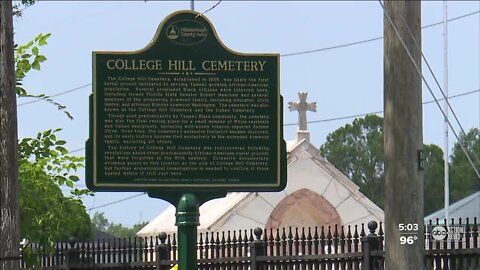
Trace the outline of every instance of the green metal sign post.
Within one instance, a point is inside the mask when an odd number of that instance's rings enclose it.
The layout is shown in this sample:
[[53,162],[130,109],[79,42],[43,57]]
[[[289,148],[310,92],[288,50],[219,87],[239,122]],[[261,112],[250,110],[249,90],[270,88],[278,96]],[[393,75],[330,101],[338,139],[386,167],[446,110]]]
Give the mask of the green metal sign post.
[[212,199],[223,197],[227,194],[225,193],[210,192],[176,193],[169,194],[159,190],[153,190],[148,192],[150,197],[162,199],[166,200],[176,206],[176,221],[178,240],[179,262],[178,260],[179,269],[197,269],[197,227],[200,225],[199,220],[200,215],[199,210],[200,205]]
[[86,144],[86,184],[93,191],[147,191],[150,197],[164,199],[176,206],[179,242],[180,270],[196,269],[196,241],[200,205],[208,200],[225,196],[227,192],[240,191],[282,191],[286,184],[286,147],[283,137],[282,100],[279,89],[279,54],[249,54],[232,51],[221,42],[212,25],[205,17],[194,11],[179,11],[170,15],[162,21],[152,41],[145,48],[135,51],[121,52],[93,51],[93,92],[90,98],[90,134]]
[[197,234],[197,226],[199,226],[199,205],[196,196],[191,193],[183,194],[177,206],[176,217],[176,226],[178,226],[178,241],[180,249],[179,252],[179,269],[197,269],[197,256],[196,252]]

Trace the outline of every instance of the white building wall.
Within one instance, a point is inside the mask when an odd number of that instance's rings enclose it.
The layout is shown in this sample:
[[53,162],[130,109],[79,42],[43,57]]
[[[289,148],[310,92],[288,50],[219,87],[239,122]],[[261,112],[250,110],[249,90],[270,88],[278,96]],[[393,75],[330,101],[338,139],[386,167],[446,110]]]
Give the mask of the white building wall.
[[[266,223],[275,207],[290,194],[302,189],[309,189],[324,197],[336,210],[345,226],[365,224],[372,220],[383,221],[383,211],[366,198],[363,194],[359,193],[357,186],[322,158],[317,157],[319,151],[305,141],[303,144],[298,145],[294,152],[289,154],[287,172],[288,181],[285,190],[280,192],[240,193],[234,193],[222,199],[208,202],[201,208],[201,212],[199,232],[212,231],[235,231],[259,227],[264,228]],[[159,233],[151,227],[160,226],[166,233],[176,231],[176,227],[171,225],[175,219],[174,213],[168,216],[162,215],[163,220],[154,220],[158,225],[150,224],[140,232],[144,235],[152,232]]]

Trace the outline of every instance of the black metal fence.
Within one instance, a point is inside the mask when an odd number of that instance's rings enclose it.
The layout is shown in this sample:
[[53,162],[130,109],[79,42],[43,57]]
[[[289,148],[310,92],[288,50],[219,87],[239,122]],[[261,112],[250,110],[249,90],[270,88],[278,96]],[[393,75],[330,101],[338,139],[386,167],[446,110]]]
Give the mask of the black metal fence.
[[[384,269],[384,234],[381,222],[377,231],[377,222],[370,222],[367,229],[364,224],[357,226],[343,226],[304,228],[288,228],[272,230],[262,230],[262,229],[204,233],[200,234],[197,245],[198,269],[205,270],[230,270],[263,269],[267,270],[320,269],[338,270],[365,269]],[[74,242],[57,244],[54,255],[44,254],[41,259],[41,269],[168,269],[178,262],[178,248],[175,234],[169,235],[163,233],[156,237],[125,239],[101,240],[86,242]],[[441,241],[431,239],[432,228],[439,224],[438,220],[434,223],[430,222],[425,225],[425,245],[426,269],[448,269],[475,270],[480,269],[479,229],[476,217],[471,223],[468,218],[463,224],[461,218],[455,223],[453,219],[451,224],[462,228],[457,237]],[[25,268],[25,262],[20,263]]]

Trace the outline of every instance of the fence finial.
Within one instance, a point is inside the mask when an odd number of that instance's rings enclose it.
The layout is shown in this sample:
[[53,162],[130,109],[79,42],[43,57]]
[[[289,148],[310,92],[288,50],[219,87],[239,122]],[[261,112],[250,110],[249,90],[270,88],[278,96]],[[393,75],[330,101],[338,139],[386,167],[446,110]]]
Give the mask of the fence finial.
[[76,237],[72,236],[73,237],[70,237],[68,242],[70,246],[70,248],[74,248],[74,244],[75,245],[77,241]]
[[165,232],[161,232],[159,235],[160,242],[163,244],[165,244],[165,242],[167,238],[167,234]]
[[68,240],[70,247],[66,252],[66,266],[68,270],[72,269],[76,266],[75,265],[79,264],[80,260],[80,255],[79,251],[75,246],[77,239],[73,236]]
[[370,221],[367,226],[368,226],[370,232],[369,235],[376,235],[375,232],[378,226],[377,222],[375,221]]
[[256,237],[257,240],[261,240],[260,239],[263,233],[263,230],[260,228],[258,227],[254,229],[254,233]]

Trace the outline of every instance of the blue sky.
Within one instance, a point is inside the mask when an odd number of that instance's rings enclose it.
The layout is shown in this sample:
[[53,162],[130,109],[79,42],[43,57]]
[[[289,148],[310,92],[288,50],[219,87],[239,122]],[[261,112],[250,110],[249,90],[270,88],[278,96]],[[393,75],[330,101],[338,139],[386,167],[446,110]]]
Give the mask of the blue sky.
[[[357,2],[291,1],[223,1],[214,9],[205,14],[215,27],[220,38],[228,47],[239,52],[281,53],[281,93],[284,98],[285,140],[293,139],[296,127],[297,114],[288,110],[288,101],[298,101],[298,91],[309,91],[308,100],[317,102],[317,112],[308,114],[308,121],[320,121],[308,124],[312,143],[318,147],[324,143],[327,134],[353,120],[349,118],[329,121],[325,120],[379,111],[383,110],[383,43],[381,39],[349,46],[301,54],[292,54],[362,41],[383,36],[383,11],[378,1]],[[88,135],[88,97],[91,93],[92,71],[92,51],[125,51],[141,49],[149,43],[162,19],[174,11],[190,8],[190,1],[133,1],[127,2],[103,1],[41,1],[24,11],[23,17],[14,21],[16,43],[24,44],[40,33],[52,33],[49,43],[40,50],[48,58],[40,72],[32,72],[24,82],[30,92],[52,95],[74,89],[78,89],[56,97],[56,101],[65,105],[75,118],[72,122],[53,106],[43,102],[25,104],[33,99],[23,98],[18,99],[19,137],[28,137],[46,129],[63,128],[59,136],[68,141],[68,148],[78,155],[84,155],[83,148]],[[448,5],[448,18],[478,12],[448,23],[448,42],[449,96],[467,93],[450,101],[465,131],[480,125],[480,16],[480,3],[475,1],[450,1]],[[120,192],[116,193],[99,193],[83,201],[91,213],[102,210],[110,221],[129,225],[152,219],[166,207],[168,203],[142,195],[103,207],[100,206],[140,194]],[[425,28],[422,32],[422,45],[423,51],[439,82],[443,87],[443,25]],[[443,116],[434,103],[424,105],[424,143],[432,143],[443,147]],[[443,21],[443,3],[439,1],[422,2],[422,26]],[[424,64],[423,71],[428,83],[438,98],[442,95]],[[216,1],[195,1],[195,9],[201,13],[214,5]],[[434,100],[424,84],[423,101]],[[84,171],[79,171],[79,186],[84,186]],[[451,134],[450,147],[457,140]],[[454,123],[455,132],[461,129]]]

